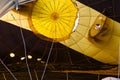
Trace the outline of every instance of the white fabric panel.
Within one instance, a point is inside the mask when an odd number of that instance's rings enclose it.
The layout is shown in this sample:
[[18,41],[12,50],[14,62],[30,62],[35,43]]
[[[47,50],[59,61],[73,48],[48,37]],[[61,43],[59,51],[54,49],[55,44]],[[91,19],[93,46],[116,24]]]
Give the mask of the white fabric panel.
[[18,5],[24,4],[35,0],[0,0],[0,17],[7,13],[9,11],[14,8],[18,9]]
[[105,77],[107,78],[103,78],[102,80],[120,80],[119,78],[109,77]]
[[13,0],[1,0],[0,3],[0,18],[2,16],[10,10],[14,8],[15,7],[14,3],[15,4]]
[[19,0],[19,3],[20,5],[23,4],[34,1],[36,0]]

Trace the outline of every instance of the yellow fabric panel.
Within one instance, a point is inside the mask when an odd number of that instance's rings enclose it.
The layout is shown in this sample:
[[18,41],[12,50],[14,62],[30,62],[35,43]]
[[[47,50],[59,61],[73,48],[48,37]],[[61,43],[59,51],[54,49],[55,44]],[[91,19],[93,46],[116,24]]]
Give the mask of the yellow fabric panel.
[[[118,64],[118,56],[119,52],[118,52],[120,37],[120,23],[117,22],[109,18],[108,18],[100,13],[89,7],[79,2],[77,2],[79,10],[80,15],[80,19],[79,24],[75,32],[72,33],[70,38],[66,40],[61,42],[61,44],[65,45],[79,52],[95,59],[104,63],[114,64]],[[100,28],[95,30],[95,24],[99,24],[98,23],[100,24]],[[102,17],[100,16],[101,14],[102,16]],[[75,36],[78,35],[78,37]],[[91,30],[92,32],[89,31]],[[90,36],[91,35],[93,36]]]
[[[23,28],[27,30],[32,30],[30,28],[29,19],[28,21],[29,17],[29,14],[30,12],[28,8],[29,8],[31,7],[27,7],[25,10],[23,9],[22,9],[19,11],[16,11],[12,10],[7,13],[0,18],[0,20],[13,24],[19,27]],[[21,10],[23,10],[22,12]]]
[[[32,13],[32,18],[31,16],[33,26],[31,26],[31,28],[35,34],[37,34],[40,38],[42,34],[44,36],[47,38],[53,39],[55,41],[66,40],[64,39],[68,38],[71,33],[75,23],[75,21],[77,17],[77,9],[74,4],[71,0],[38,0],[34,6]],[[40,33],[40,37],[39,35]]]

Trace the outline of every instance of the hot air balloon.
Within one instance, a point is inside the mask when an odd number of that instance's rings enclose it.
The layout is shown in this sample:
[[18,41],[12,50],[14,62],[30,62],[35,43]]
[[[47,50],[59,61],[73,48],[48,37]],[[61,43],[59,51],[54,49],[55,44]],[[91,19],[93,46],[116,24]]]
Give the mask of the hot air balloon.
[[[8,22],[12,24],[17,25],[28,30],[32,31],[39,37],[46,40],[58,42],[68,47],[92,58],[101,62],[111,64],[118,64],[118,49],[120,37],[120,31],[119,33],[120,28],[117,26],[120,26],[120,23],[117,22],[95,10],[75,0],[50,0],[39,0],[34,2],[33,2],[23,5],[22,5],[20,10],[19,11],[15,11],[15,10],[10,11],[3,16],[2,15],[1,20]],[[76,21],[77,19],[77,27],[74,27]],[[62,22],[59,22],[59,20],[62,20]],[[65,3],[67,2],[68,4],[66,5]],[[70,9],[67,8],[71,7],[70,8]],[[40,8],[40,12],[39,10]]]

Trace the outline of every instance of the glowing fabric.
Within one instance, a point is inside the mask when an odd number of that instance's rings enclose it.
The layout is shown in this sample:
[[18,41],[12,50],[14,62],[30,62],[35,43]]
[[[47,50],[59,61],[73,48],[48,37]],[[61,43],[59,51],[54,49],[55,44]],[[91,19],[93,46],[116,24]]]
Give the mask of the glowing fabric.
[[72,33],[69,39],[65,40],[60,43],[71,48],[83,54],[93,58],[94,59],[104,63],[114,64],[118,64],[118,56],[119,52],[118,52],[120,37],[120,23],[117,22],[109,18],[108,18],[100,13],[91,8],[86,6],[86,5],[81,4],[80,2],[76,2],[78,6],[80,15],[80,19],[79,24],[75,32]]
[[45,37],[43,38],[44,40],[46,36],[47,41],[49,39],[56,41],[59,41],[64,40],[68,38],[69,38],[70,35],[75,24],[75,22],[77,15],[77,9],[71,0],[38,0],[35,5],[33,9],[31,18],[33,26],[31,26],[31,28],[36,35],[40,37]]
[[[120,38],[120,23],[117,22],[105,16],[91,8],[86,6],[86,5],[81,4],[80,2],[76,2],[78,6],[77,6],[79,10],[80,16],[79,24],[76,28],[75,32],[73,32],[68,36],[70,36],[69,38],[65,40],[60,42],[62,44],[69,47],[70,48],[77,51],[94,59],[100,61],[104,63],[114,64],[118,64],[118,55],[119,51],[118,49]],[[39,17],[38,20],[36,17],[36,22],[35,22],[34,21],[35,18],[34,17],[36,16],[30,16],[31,10],[28,9],[32,9],[32,7],[30,4],[28,8],[20,11],[20,14],[15,13],[17,12],[11,11],[0,19],[10,23],[20,26],[23,28],[24,28],[28,30],[32,30],[30,28],[30,26],[33,26],[32,23],[32,20],[33,22],[34,24],[36,23],[37,25],[37,29],[39,29],[37,20],[39,21]],[[61,33],[60,34],[59,36],[56,36],[56,38],[57,41],[62,38],[62,40],[64,39],[61,34],[63,34],[62,30],[63,29],[59,28],[57,33]],[[47,27],[50,31],[49,33],[48,31],[48,35],[46,34],[45,33],[46,37],[51,38],[55,38],[55,37],[51,36],[50,32],[51,32],[52,29],[49,29],[51,27]],[[11,17],[11,13],[15,18],[14,20],[12,16]],[[18,24],[19,21],[21,21],[21,25]],[[41,31],[43,32],[39,34],[43,34],[44,32],[45,31]],[[67,0],[69,5],[69,3],[73,4]],[[37,14],[38,16],[38,13],[34,13],[32,14]],[[44,24],[44,20],[43,19],[43,24],[40,25],[42,25]],[[36,33],[41,32],[39,31],[35,32]],[[57,17],[57,16],[53,18],[56,19]],[[47,15],[42,15],[43,17]],[[98,25],[96,27],[96,24],[100,24]],[[33,17],[34,19],[30,20]],[[67,4],[66,0],[65,3]],[[47,23],[45,26],[48,25]],[[43,5],[42,3],[41,7]],[[67,26],[65,29],[67,28],[68,30]],[[72,30],[72,29],[73,28],[69,29]],[[47,0],[50,1],[52,0]],[[28,22],[31,21],[30,23]],[[34,9],[33,11],[35,11]],[[55,13],[54,15],[56,15]],[[67,19],[69,19],[68,17]],[[36,26],[34,25],[34,27]],[[56,34],[55,32],[54,34]],[[38,3],[37,4],[38,6]]]

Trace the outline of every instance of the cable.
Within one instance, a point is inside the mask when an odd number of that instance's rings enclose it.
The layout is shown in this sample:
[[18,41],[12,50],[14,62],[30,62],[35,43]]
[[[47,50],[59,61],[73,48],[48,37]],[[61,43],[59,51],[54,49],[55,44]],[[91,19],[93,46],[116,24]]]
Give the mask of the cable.
[[50,50],[48,54],[47,60],[45,65],[44,70],[42,75],[41,80],[43,80],[46,70],[49,60],[52,50],[54,44],[54,40],[51,45]]
[[13,73],[11,71],[4,63],[1,59],[0,57],[0,61],[3,65],[8,71],[12,76],[14,79],[14,80],[18,80],[17,79]]
[[98,73],[97,77],[98,75],[97,80],[100,80],[100,75]]
[[21,35],[24,47],[23,45],[24,49],[25,57],[25,59],[28,71],[30,79],[31,80],[32,80],[32,78],[30,70],[28,63],[27,55],[26,51],[27,53],[26,49],[26,45],[23,33],[22,29],[20,28]]
[[69,76],[67,71],[66,73],[66,76],[67,80],[69,80]]
[[120,41],[119,43],[119,47],[118,58],[118,80],[120,77]]
[[[22,39],[24,49],[25,59],[28,71],[30,79],[31,80],[32,80],[32,76],[30,70],[28,63],[27,54],[26,45],[23,33],[22,28],[20,26],[20,31]],[[11,15],[18,25],[22,26],[21,24],[21,20],[20,23],[20,24],[17,22],[13,14],[11,14]],[[20,16],[19,10],[18,13]],[[20,21],[20,17],[19,15],[19,19]]]
[[[30,79],[31,80],[32,80],[32,76],[30,70],[27,57],[27,53],[25,40],[23,33],[23,31],[21,27],[20,26],[20,31],[23,43],[24,50],[25,58],[26,63],[29,75]],[[20,23],[21,25],[21,20]],[[19,15],[20,15],[20,14],[19,13]],[[20,20],[20,17],[19,18]]]

